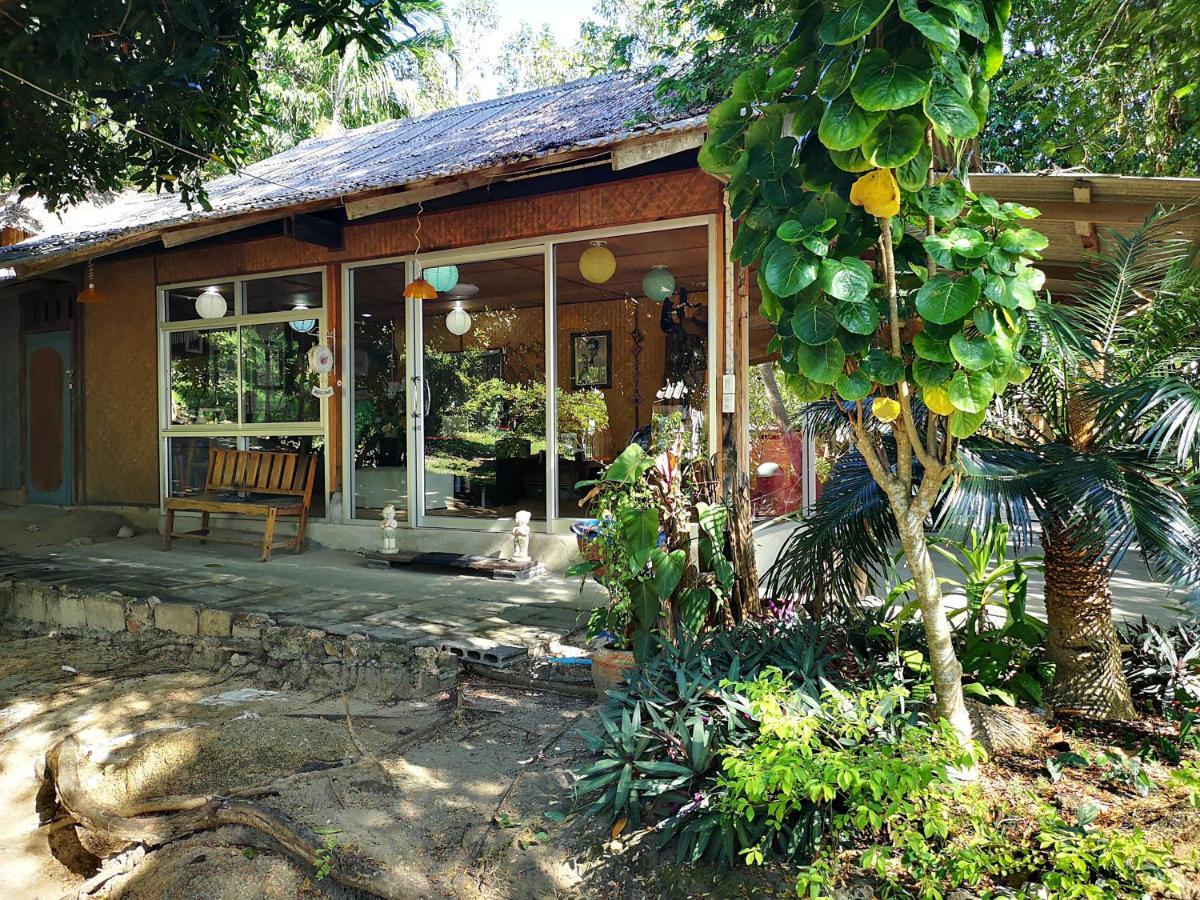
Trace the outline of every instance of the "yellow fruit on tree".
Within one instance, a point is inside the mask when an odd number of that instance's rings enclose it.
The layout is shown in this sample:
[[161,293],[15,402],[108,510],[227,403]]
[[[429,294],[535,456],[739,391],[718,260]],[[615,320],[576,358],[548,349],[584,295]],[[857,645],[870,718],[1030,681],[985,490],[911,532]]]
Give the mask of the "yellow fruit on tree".
[[896,400],[886,397],[874,399],[872,406],[872,410],[875,417],[882,422],[892,422],[900,415],[900,405]]
[[945,416],[951,415],[956,409],[951,402],[947,391],[939,386],[923,389],[922,398],[926,407],[932,412],[938,415]]
[[899,187],[890,169],[875,169],[857,179],[851,187],[850,200],[853,204],[862,206],[866,212],[877,217],[891,217],[899,214],[900,204]]

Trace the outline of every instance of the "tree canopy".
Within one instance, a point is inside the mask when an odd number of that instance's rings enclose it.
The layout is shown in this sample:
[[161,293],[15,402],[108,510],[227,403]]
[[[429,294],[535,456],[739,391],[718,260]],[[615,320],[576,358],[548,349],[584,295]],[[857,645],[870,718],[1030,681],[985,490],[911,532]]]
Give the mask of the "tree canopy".
[[185,201],[204,201],[202,179],[211,162],[235,167],[244,162],[253,143],[248,136],[265,128],[270,120],[261,103],[264,73],[259,66],[270,41],[290,34],[319,47],[323,56],[336,57],[352,49],[374,59],[402,46],[423,46],[445,32],[440,0],[100,0],[84,5],[75,0],[22,0],[0,8],[0,175],[26,195],[39,193],[51,208],[124,186],[177,190]]

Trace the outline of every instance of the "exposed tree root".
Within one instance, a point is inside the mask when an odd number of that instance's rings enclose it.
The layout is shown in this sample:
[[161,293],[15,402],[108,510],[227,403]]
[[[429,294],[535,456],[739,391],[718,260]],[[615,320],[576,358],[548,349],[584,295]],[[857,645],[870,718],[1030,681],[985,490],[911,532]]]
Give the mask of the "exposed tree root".
[[472,674],[504,684],[529,690],[556,694],[562,696],[591,699],[596,700],[595,690],[590,686],[560,682],[554,682],[543,679],[533,679],[517,674],[464,662],[464,667]]
[[[96,802],[83,787],[79,769],[83,760],[82,748],[74,737],[68,737],[49,750],[46,757],[46,772],[54,785],[60,806],[84,828],[101,836],[106,842],[155,848],[195,833],[228,825],[246,826],[267,835],[287,853],[309,866],[324,847],[324,840],[310,829],[281,812],[248,799],[229,796],[183,796],[160,798],[123,809],[110,809]],[[410,896],[411,885],[372,863],[358,858],[343,849],[337,853],[329,877],[347,886],[384,898],[404,898]]]

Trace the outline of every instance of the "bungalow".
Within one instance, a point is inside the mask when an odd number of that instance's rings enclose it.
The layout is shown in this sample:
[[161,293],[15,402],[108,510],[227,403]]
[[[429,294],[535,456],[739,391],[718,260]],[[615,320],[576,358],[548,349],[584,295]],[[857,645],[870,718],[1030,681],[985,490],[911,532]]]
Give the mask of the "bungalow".
[[[208,185],[211,209],[186,208],[173,196],[130,193],[43,223],[40,234],[26,221],[1,222],[0,280],[0,500],[67,505],[116,505],[161,514],[166,496],[204,487],[211,449],[288,450],[317,454],[311,535],[330,546],[372,546],[384,508],[395,508],[401,547],[487,553],[503,546],[518,510],[531,512],[535,554],[562,560],[570,525],[580,514],[577,482],[593,475],[629,443],[682,434],[732,475],[751,472],[749,380],[754,366],[768,361],[754,282],[726,262],[731,230],[720,183],[696,167],[705,119],[670,111],[656,100],[652,85],[608,75],[311,140]],[[1050,286],[1069,284],[1101,227],[1137,223],[1154,201],[1185,202],[1200,194],[1200,182],[1074,175],[978,175],[977,189],[1042,207],[1051,241]],[[805,497],[815,490],[811,448],[804,448],[797,475]]]

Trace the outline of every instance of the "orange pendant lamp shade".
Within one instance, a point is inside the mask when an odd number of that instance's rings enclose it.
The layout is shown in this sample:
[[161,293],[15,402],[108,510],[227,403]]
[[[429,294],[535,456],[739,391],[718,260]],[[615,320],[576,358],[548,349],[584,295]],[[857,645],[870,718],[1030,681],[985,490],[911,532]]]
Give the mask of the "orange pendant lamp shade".
[[418,278],[406,285],[403,294],[406,299],[431,300],[436,299],[438,295],[436,289],[427,281],[423,278]]
[[86,269],[87,288],[78,295],[76,299],[76,303],[104,303],[108,302],[107,296],[95,288],[94,281],[94,269],[93,262],[89,259]]

